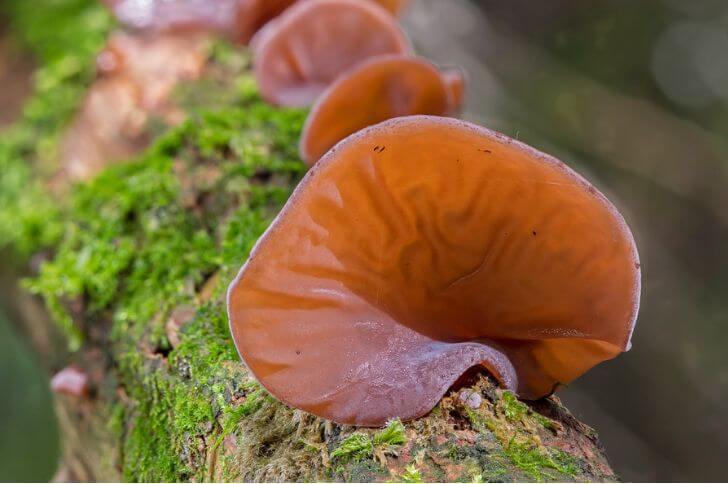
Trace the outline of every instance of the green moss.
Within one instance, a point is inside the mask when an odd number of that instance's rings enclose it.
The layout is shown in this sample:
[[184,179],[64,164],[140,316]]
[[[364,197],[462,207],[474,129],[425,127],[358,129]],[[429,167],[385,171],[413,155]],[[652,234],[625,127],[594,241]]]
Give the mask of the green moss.
[[479,413],[468,407],[465,407],[465,412],[471,423],[475,429],[482,433],[488,432],[494,432],[497,426],[494,419],[484,416]]
[[[122,435],[124,479],[158,481],[201,479],[206,476],[206,437],[212,432],[220,437],[212,450],[247,417],[273,403],[264,390],[251,386],[231,341],[221,293],[306,169],[296,154],[296,142],[306,113],[301,110],[278,110],[263,104],[245,81],[233,82],[236,102],[217,111],[192,109],[192,118],[158,138],[152,147],[132,161],[109,168],[89,183],[79,184],[63,206],[48,198],[40,182],[44,165],[53,161],[58,137],[92,76],[94,53],[101,44],[101,34],[93,50],[87,41],[74,50],[67,47],[40,52],[48,67],[39,74],[38,91],[23,120],[0,141],[0,229],[0,244],[11,244],[19,252],[29,254],[47,246],[55,254],[25,286],[44,298],[50,310],[67,335],[72,349],[78,348],[89,325],[110,325],[110,338],[121,384],[132,403],[114,414],[112,430]],[[164,326],[171,309],[183,304],[199,307],[195,318],[179,329],[179,344],[172,348]],[[54,0],[76,14],[79,22],[101,23],[99,14],[82,13],[80,0]],[[218,46],[215,57],[229,63],[223,68],[245,65],[236,53]],[[215,280],[208,304],[197,300],[201,286]],[[70,309],[82,303],[86,327],[79,327]],[[94,0],[84,8],[102,12]],[[29,40],[43,34],[35,31],[28,34]],[[55,96],[59,105],[52,106],[49,99]]]
[[[27,284],[29,288],[43,297],[71,338],[72,346],[78,347],[78,333],[62,310],[64,303],[83,297],[88,301],[91,314],[113,310],[116,331],[125,332],[135,324],[145,324],[157,315],[193,298],[197,289],[209,275],[219,270],[237,267],[265,228],[303,170],[303,166],[290,149],[303,119],[300,111],[275,110],[261,103],[245,108],[204,114],[172,130],[135,161],[108,169],[94,180],[77,188],[68,211],[64,234],[53,261],[43,265],[39,276]],[[185,198],[191,191],[195,200],[204,197],[207,203],[196,213],[187,207]],[[270,183],[255,183],[250,179],[263,174],[271,179]],[[226,211],[237,205],[238,209],[228,219]],[[197,179],[200,172],[206,172],[204,184]]]
[[520,421],[528,411],[528,407],[517,399],[517,398],[512,392],[505,391],[502,395],[502,407],[505,417],[512,422]]
[[[383,467],[373,460],[362,460],[352,462],[346,473],[346,482],[379,482],[386,481],[390,474]],[[336,483],[342,479],[335,478],[331,479]]]
[[375,447],[392,446],[402,445],[406,443],[405,427],[399,419],[389,421],[385,428],[375,434],[372,440]]
[[358,461],[364,459],[373,458],[375,451],[390,452],[396,447],[406,443],[405,428],[400,420],[396,419],[389,422],[386,427],[372,435],[361,432],[356,432],[348,436],[331,452],[330,457],[334,460],[340,459],[345,462],[351,459]]
[[516,397],[512,392],[492,389],[489,382],[481,380],[478,384],[481,390],[490,395],[492,401],[475,410],[464,405],[461,410],[468,418],[474,429],[478,431],[486,441],[492,439],[497,443],[497,447],[488,451],[488,460],[481,462],[483,474],[488,480],[499,480],[499,476],[507,474],[513,475],[513,467],[520,470],[529,478],[537,481],[562,479],[576,475],[575,458],[560,450],[544,445],[538,435],[539,427],[555,430],[558,426],[555,422],[533,411]]
[[331,454],[331,459],[341,459],[345,460],[352,459],[359,460],[371,457],[374,450],[373,444],[371,438],[366,434],[358,432],[347,436]]
[[401,482],[412,483],[416,483],[423,482],[422,477],[420,472],[414,464],[409,464],[406,468],[404,472],[401,477]]
[[519,400],[513,392],[504,391],[502,395],[501,406],[505,416],[509,421],[514,422],[522,421],[525,416],[527,416],[532,419],[543,427],[549,430],[555,431],[558,429],[558,425],[550,419],[532,410],[525,404]]
[[545,449],[531,443],[516,442],[515,437],[504,447],[505,453],[512,462],[529,476],[537,481],[542,481],[546,478],[551,479],[558,479],[559,475],[554,475],[551,470],[555,471],[561,474],[573,476],[576,472],[576,468],[569,462],[565,458],[566,454],[562,452],[558,453],[559,458],[554,458],[555,451],[549,449]]
[[61,208],[37,178],[38,174],[51,169],[55,158],[60,133],[79,103],[94,74],[95,54],[99,51],[112,24],[110,16],[100,3],[94,0],[41,0],[30,2],[23,0],[9,0],[0,6],[11,19],[12,32],[34,53],[40,64],[34,79],[34,93],[26,103],[21,118],[12,126],[0,134],[0,247],[11,246],[16,253],[24,258],[41,249],[50,247],[58,241],[63,231],[60,215]]

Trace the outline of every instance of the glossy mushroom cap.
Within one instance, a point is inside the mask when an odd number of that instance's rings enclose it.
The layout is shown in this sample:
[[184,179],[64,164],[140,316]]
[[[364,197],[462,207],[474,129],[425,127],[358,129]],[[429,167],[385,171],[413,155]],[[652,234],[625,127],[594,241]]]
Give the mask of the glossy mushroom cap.
[[443,81],[447,88],[450,104],[449,113],[455,115],[461,112],[464,105],[467,81],[466,73],[461,68],[450,68],[443,71],[442,74]]
[[450,94],[437,68],[424,59],[398,55],[377,57],[364,62],[341,76],[321,95],[309,115],[300,140],[300,155],[311,166],[339,141],[364,128],[395,117],[418,114],[445,115],[450,111]]
[[598,363],[627,350],[638,310],[640,289],[639,261],[633,238],[622,217],[601,193],[561,162],[509,138],[477,126],[448,118],[413,116],[390,120],[352,135],[326,154],[310,171],[267,232],[262,237],[228,291],[228,309],[232,333],[240,355],[262,385],[283,402],[330,420],[347,424],[377,426],[394,417],[412,419],[427,413],[458,378],[474,366],[486,367],[503,385],[529,400],[550,394],[556,385],[568,383]]
[[272,104],[284,106],[306,106],[311,104],[339,75],[368,58],[388,54],[404,54],[410,52],[410,44],[392,16],[376,4],[359,0],[306,0],[296,4],[265,26],[255,37],[252,42],[255,55],[254,71],[263,98]]
[[286,9],[298,1],[296,0],[238,0],[238,9],[236,21],[234,38],[240,42],[244,43],[248,43],[259,30],[267,23],[279,15]]

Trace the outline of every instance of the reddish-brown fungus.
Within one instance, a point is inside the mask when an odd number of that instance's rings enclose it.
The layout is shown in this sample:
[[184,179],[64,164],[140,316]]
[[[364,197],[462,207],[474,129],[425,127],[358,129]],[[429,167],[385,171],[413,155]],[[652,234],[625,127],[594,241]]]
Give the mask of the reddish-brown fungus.
[[450,107],[450,114],[454,115],[461,112],[464,104],[467,82],[467,77],[465,71],[459,68],[450,68],[442,71],[442,77],[448,91]]
[[364,128],[395,117],[418,114],[445,115],[451,108],[450,94],[437,68],[424,59],[398,55],[376,57],[360,64],[341,76],[320,96],[309,115],[301,137],[300,146],[301,157],[311,166],[339,141]]
[[628,349],[639,305],[640,273],[637,252],[631,233],[617,210],[592,185],[559,161],[507,137],[467,123],[447,118],[415,116],[392,119],[348,137],[325,155],[307,175],[267,232],[260,240],[228,291],[228,310],[233,338],[242,358],[264,387],[283,402],[336,422],[372,426],[394,417],[410,419],[426,414],[458,378],[474,366],[486,367],[504,386],[531,400],[548,394],[559,384],[570,382],[596,364]]
[[402,13],[402,12],[409,2],[408,0],[373,0],[394,15],[398,15]]
[[89,383],[87,374],[81,370],[73,366],[68,366],[54,375],[51,380],[51,388],[53,392],[79,397],[87,397],[89,394]]
[[255,56],[254,71],[263,98],[273,104],[285,106],[309,106],[339,75],[366,59],[380,55],[410,53],[410,46],[408,40],[393,18],[384,9],[373,3],[359,0],[306,0],[296,4],[265,26],[252,41]]
[[121,22],[135,29],[161,31],[200,30],[217,32],[232,36],[235,31],[235,24],[239,7],[239,0],[103,0]]
[[198,30],[218,33],[240,42],[247,43],[263,25],[297,1],[295,0],[103,0],[121,22],[131,27],[143,30],[167,31]]
[[239,0],[239,5],[235,28],[235,33],[234,38],[240,42],[247,43],[251,40],[255,33],[259,30],[267,23],[279,15],[286,9],[295,3],[297,0]]

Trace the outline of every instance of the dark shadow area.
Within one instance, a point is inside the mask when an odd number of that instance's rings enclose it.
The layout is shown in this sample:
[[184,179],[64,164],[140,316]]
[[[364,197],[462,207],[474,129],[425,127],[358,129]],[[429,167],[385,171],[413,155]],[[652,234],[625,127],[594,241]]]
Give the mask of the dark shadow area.
[[56,469],[59,454],[57,426],[53,410],[48,378],[45,373],[4,315],[0,315],[0,386],[4,390],[0,403],[0,480],[12,482],[17,481],[45,482],[51,479]]

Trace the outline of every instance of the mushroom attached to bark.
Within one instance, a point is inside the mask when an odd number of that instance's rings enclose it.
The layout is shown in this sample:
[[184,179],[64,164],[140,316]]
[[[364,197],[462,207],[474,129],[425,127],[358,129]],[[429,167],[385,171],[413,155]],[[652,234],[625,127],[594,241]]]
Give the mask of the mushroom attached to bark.
[[285,10],[296,2],[296,0],[238,0],[239,5],[236,22],[234,39],[247,44],[257,32],[267,23],[279,15]]
[[550,394],[557,385],[568,383],[595,365],[628,349],[639,305],[640,277],[638,257],[631,233],[615,207],[588,182],[559,161],[507,137],[467,123],[447,118],[416,116],[390,120],[352,135],[326,154],[306,176],[270,228],[259,241],[228,291],[228,310],[233,338],[243,360],[264,387],[284,403],[344,424],[377,426],[394,417],[410,419],[427,414],[459,377],[475,366],[487,369],[507,388],[530,400]]
[[296,4],[265,26],[255,37],[252,42],[255,55],[254,70],[262,96],[265,100],[275,105],[300,107],[309,105],[341,74],[366,59],[381,55],[410,53],[410,44],[392,16],[376,4],[359,0],[306,0]]
[[166,31],[173,30],[202,30],[233,34],[238,8],[239,0],[103,0],[121,22],[133,28],[144,30]]
[[138,29],[161,31],[198,30],[219,33],[240,42],[247,43],[263,25],[293,4],[297,0],[104,0],[121,22]]
[[302,133],[299,152],[303,160],[312,165],[339,141],[364,128],[395,117],[418,114],[447,115],[451,108],[450,93],[438,69],[427,60],[398,55],[377,57],[362,63],[340,77],[320,96],[309,115]]

